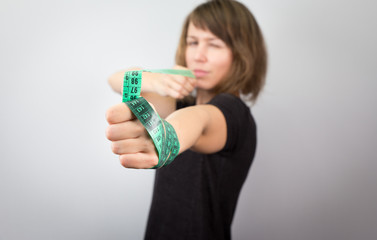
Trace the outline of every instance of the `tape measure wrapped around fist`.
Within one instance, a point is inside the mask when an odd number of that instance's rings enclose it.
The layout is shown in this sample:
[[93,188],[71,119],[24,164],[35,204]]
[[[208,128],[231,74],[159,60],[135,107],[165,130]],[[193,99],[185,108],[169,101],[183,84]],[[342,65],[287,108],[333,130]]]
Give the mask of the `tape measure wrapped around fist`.
[[196,78],[190,70],[168,69],[161,69],[159,70],[147,70],[127,71],[124,76],[123,89],[123,101],[130,109],[146,129],[148,133],[153,141],[158,153],[159,160],[157,165],[151,168],[154,169],[160,168],[169,164],[175,159],[179,152],[180,145],[175,131],[171,124],[163,119],[161,119],[157,112],[155,112],[148,102],[142,97],[140,97],[142,78],[142,73],[147,72],[182,75],[187,77]]

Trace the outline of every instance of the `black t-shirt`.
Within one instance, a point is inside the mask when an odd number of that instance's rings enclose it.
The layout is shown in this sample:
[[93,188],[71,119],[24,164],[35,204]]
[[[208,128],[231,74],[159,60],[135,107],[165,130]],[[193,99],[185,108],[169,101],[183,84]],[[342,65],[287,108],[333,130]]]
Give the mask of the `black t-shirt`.
[[241,187],[245,180],[254,157],[256,145],[256,125],[248,107],[238,98],[229,94],[219,94],[208,103],[220,108],[225,117],[227,125],[227,139],[225,147],[219,152],[212,154],[202,154],[189,150],[182,153],[169,165],[156,171],[153,197],[146,230],[145,239],[162,240],[212,240],[231,239],[231,225]]

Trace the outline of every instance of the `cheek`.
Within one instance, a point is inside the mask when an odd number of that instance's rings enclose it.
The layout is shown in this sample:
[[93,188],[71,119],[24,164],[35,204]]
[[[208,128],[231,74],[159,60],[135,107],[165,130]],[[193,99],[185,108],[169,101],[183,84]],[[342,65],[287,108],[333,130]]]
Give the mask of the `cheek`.
[[185,52],[185,60],[187,67],[189,67],[193,61],[192,52],[187,49]]
[[217,84],[222,81],[223,78],[227,75],[230,70],[232,62],[232,59],[227,57],[223,57],[225,56],[223,54],[220,58],[220,55],[217,59],[216,64],[216,69],[217,69],[216,73],[216,77],[215,77]]
[[232,57],[227,54],[224,56],[225,55],[220,55],[215,58],[215,63],[219,71],[223,73],[224,74],[226,74],[229,70],[231,66],[232,62]]

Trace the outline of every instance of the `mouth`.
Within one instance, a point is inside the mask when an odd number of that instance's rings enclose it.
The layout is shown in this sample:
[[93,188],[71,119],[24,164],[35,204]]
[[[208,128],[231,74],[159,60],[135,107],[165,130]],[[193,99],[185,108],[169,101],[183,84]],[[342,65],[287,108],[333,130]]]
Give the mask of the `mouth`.
[[196,69],[193,71],[195,76],[198,78],[206,76],[209,72],[204,70],[198,69]]

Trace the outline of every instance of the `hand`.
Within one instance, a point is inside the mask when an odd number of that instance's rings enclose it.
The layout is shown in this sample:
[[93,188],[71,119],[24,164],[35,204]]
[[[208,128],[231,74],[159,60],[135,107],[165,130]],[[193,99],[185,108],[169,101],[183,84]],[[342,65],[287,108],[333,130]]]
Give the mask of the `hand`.
[[[146,90],[146,92],[153,92],[157,93],[162,96],[168,96],[179,99],[189,95],[194,89],[196,85],[196,78],[190,78],[179,75],[164,74],[158,73],[151,73],[145,72],[143,76],[143,83],[142,89]],[[187,69],[187,68],[180,66],[175,66],[174,69]]]
[[109,124],[106,133],[107,138],[112,142],[112,151],[119,156],[120,163],[127,168],[150,168],[158,164],[158,156],[153,142],[142,124],[134,115],[127,105],[123,103],[111,107],[107,110],[106,117]]

